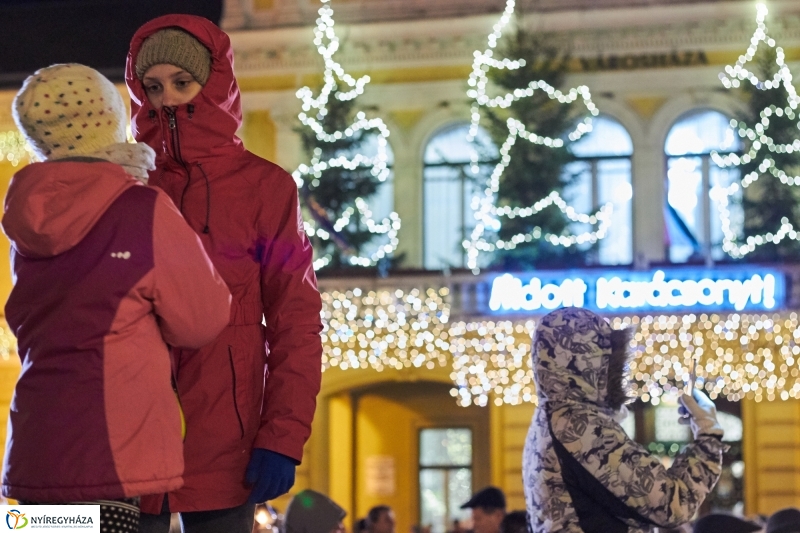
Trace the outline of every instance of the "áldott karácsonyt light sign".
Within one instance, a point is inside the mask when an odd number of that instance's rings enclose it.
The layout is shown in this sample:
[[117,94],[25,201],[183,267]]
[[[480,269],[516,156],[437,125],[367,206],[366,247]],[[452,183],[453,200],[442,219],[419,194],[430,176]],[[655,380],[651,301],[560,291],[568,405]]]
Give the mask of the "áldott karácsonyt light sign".
[[751,267],[747,270],[667,269],[650,272],[623,271],[598,273],[583,271],[554,272],[530,274],[501,274],[492,281],[489,309],[494,314],[507,314],[525,312],[545,312],[565,306],[584,307],[598,312],[677,311],[735,311],[774,310],[783,306],[785,298],[785,276],[782,272],[760,269],[756,274]]

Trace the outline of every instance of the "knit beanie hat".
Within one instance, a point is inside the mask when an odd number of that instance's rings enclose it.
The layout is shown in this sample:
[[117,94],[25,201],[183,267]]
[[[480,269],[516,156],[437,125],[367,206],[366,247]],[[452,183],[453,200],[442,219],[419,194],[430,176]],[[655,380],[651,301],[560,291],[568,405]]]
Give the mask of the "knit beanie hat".
[[25,80],[12,105],[13,117],[20,131],[26,138],[40,160],[52,160],[75,156],[86,156],[109,145],[127,142],[126,128],[127,112],[121,95],[110,81],[94,69],[80,64],[57,64],[39,70]]
[[287,508],[284,521],[284,533],[330,533],[347,514],[344,510],[329,498],[318,492],[307,489],[294,496]]
[[166,28],[155,33],[144,40],[136,59],[135,69],[137,77],[141,80],[148,69],[157,64],[170,64],[181,68],[190,73],[201,85],[205,85],[209,78],[211,67],[211,53],[206,47],[190,34],[180,29],[174,28]]

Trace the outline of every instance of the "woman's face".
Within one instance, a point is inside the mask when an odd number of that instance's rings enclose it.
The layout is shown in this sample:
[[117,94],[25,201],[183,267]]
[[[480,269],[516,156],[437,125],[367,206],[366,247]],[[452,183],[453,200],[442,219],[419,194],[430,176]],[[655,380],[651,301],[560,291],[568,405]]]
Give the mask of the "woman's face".
[[146,95],[150,103],[158,111],[164,106],[173,107],[188,103],[202,90],[203,86],[188,72],[177,66],[169,64],[157,64],[148,69],[145,73],[142,80]]

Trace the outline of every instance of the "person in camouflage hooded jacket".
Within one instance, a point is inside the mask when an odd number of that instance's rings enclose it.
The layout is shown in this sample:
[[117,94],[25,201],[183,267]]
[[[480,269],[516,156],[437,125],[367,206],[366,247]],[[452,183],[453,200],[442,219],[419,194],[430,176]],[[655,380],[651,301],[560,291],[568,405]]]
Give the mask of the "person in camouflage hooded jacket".
[[628,400],[625,376],[632,330],[615,330],[601,317],[584,309],[564,308],[544,316],[536,329],[532,355],[539,405],[532,421],[524,449],[523,474],[528,513],[533,533],[556,531],[570,533],[635,533],[649,531],[652,526],[674,527],[689,521],[719,478],[723,454],[722,430],[717,422],[713,403],[698,390],[693,398],[682,396],[684,423],[691,423],[695,438],[677,457],[669,469],[640,445],[630,439],[616,420]]

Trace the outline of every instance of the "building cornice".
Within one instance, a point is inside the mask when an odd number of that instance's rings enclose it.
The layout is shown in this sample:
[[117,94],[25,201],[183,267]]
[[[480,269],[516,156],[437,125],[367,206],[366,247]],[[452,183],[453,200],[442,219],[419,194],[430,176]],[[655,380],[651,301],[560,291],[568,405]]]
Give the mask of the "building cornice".
[[[577,59],[612,54],[640,54],[700,50],[707,52],[727,52],[719,58],[726,61],[742,52],[749,41],[755,25],[752,4],[738,2],[717,2],[689,5],[553,12],[521,17],[521,24],[528,29],[541,32],[544,38],[569,50]],[[336,25],[343,46],[337,58],[351,71],[366,72],[377,70],[471,65],[474,50],[486,48],[486,37],[497,20],[497,14],[459,18]],[[312,42],[313,27],[299,27],[264,30],[230,32],[236,55],[236,70],[240,77],[287,74],[295,75],[312,74],[320,71],[321,60]],[[800,3],[792,1],[776,1],[771,6],[770,33],[787,49],[800,46]]]

